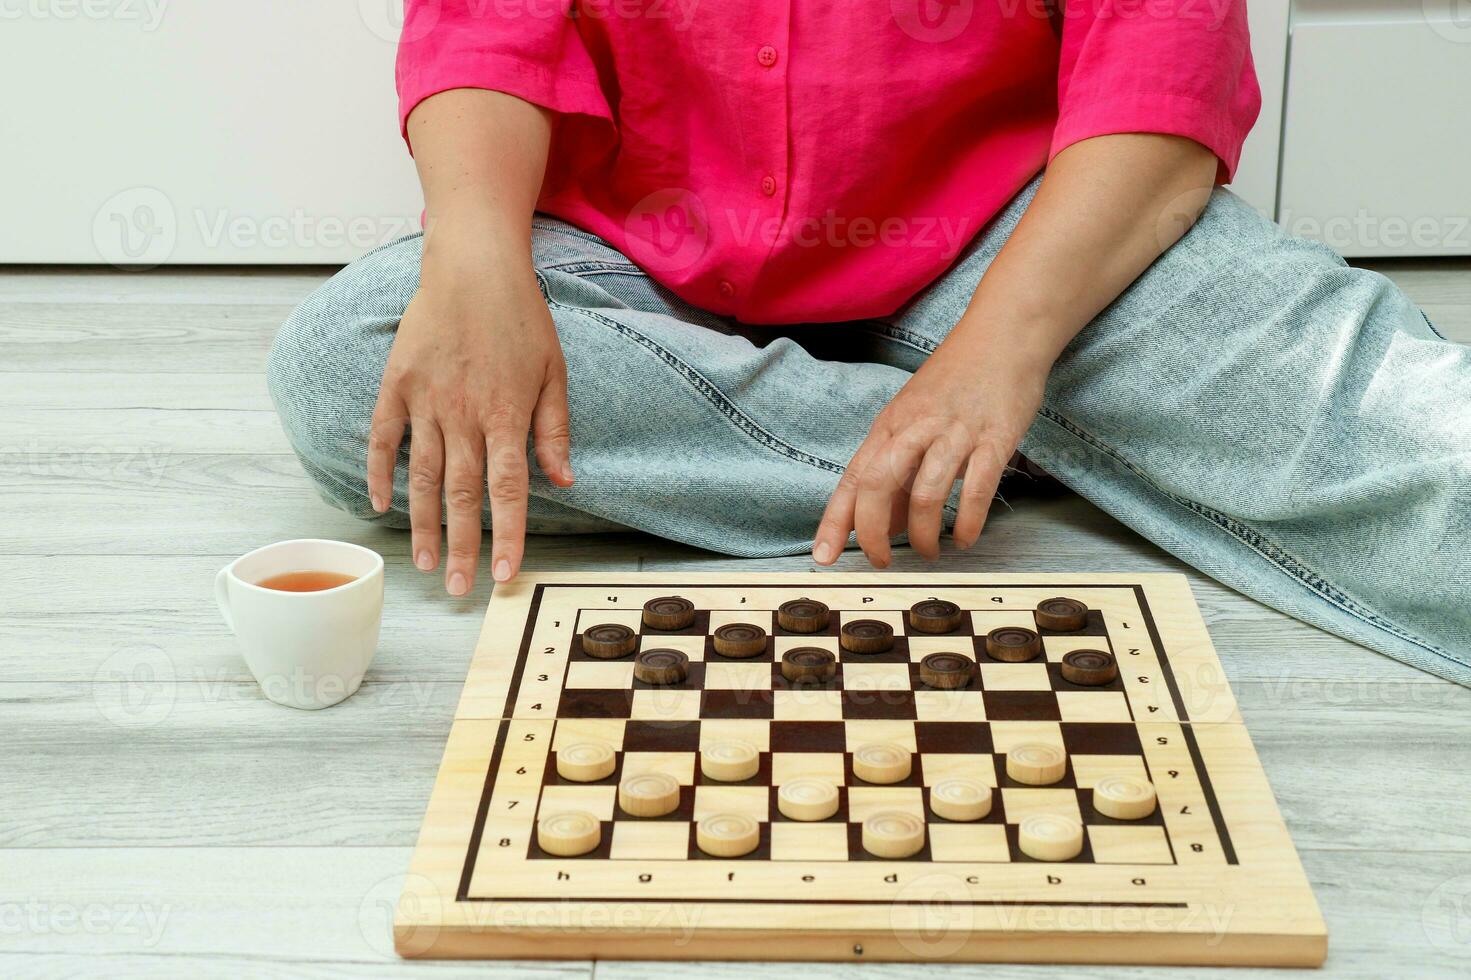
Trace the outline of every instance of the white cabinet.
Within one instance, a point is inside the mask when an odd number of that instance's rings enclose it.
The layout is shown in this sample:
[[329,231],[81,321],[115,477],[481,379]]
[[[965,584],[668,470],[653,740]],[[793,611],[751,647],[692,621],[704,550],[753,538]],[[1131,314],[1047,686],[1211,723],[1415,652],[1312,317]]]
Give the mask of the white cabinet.
[[1471,254],[1471,5],[1461,0],[1297,0],[1293,13],[1277,219],[1291,232],[1319,239],[1348,256]]
[[394,0],[352,0],[327,3],[278,0],[168,2],[164,0],[29,0],[0,6],[0,261],[141,264],[339,262],[418,226],[420,196],[411,161],[397,133],[393,67],[397,28],[390,13]]

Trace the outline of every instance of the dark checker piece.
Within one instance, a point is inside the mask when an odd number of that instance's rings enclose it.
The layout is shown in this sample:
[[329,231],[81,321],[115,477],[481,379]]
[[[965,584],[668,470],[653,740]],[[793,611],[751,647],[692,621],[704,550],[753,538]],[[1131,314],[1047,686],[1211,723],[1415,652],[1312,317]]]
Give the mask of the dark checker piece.
[[955,653],[941,652],[925,656],[920,663],[920,680],[929,687],[941,689],[955,689],[967,686],[971,681],[976,669],[976,663],[969,658]]
[[785,679],[792,682],[809,681],[824,681],[834,677],[836,669],[836,656],[831,650],[814,647],[798,647],[783,652],[781,663],[781,673]]
[[910,610],[910,624],[913,629],[923,633],[938,634],[951,632],[961,625],[963,614],[959,606],[952,602],[941,600],[923,600],[914,604]]
[[1060,671],[1063,678],[1074,684],[1088,686],[1095,686],[1108,684],[1118,676],[1118,668],[1115,656],[1102,650],[1083,649],[1069,652],[1063,656]]
[[1007,662],[1025,662],[1036,658],[1042,651],[1042,643],[1039,635],[1034,631],[1021,627],[1000,627],[987,633],[985,644],[987,654],[995,660]]
[[1074,599],[1059,597],[1045,600],[1038,604],[1035,611],[1035,620],[1040,628],[1059,631],[1075,631],[1084,629],[1087,625],[1089,609],[1086,604]]
[[642,618],[643,624],[650,629],[665,630],[676,630],[688,628],[694,622],[695,608],[691,601],[679,596],[669,596],[652,599],[644,604]]
[[840,633],[840,645],[847,651],[860,654],[885,652],[893,646],[894,638],[893,626],[880,620],[865,619],[852,621],[842,626]]
[[767,639],[765,631],[760,627],[753,624],[736,623],[727,624],[717,628],[712,635],[712,643],[716,652],[726,657],[742,659],[759,656],[765,651]]
[[630,627],[620,624],[603,624],[590,627],[584,631],[582,638],[583,651],[590,657],[601,659],[617,659],[633,653],[637,645],[637,635]]
[[795,633],[816,633],[826,628],[830,617],[829,607],[823,602],[802,598],[782,603],[777,610],[777,624],[783,630]]
[[689,661],[687,655],[680,651],[669,649],[651,649],[640,652],[635,659],[634,675],[637,680],[654,685],[670,685],[682,683],[688,675]]

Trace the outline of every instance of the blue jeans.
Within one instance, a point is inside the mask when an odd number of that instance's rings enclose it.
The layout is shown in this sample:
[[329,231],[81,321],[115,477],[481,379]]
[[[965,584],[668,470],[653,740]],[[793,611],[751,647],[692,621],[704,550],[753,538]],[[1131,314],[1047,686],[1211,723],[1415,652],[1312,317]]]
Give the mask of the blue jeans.
[[[1325,246],[1291,238],[1226,191],[1217,191],[1200,221],[1074,340],[1052,370],[1043,408],[1021,446],[1025,455],[1132,529],[1222,582],[1285,613],[1462,684],[1471,685],[1471,607],[1466,587],[1471,511],[1471,349],[1441,339],[1414,305],[1382,275],[1349,268]],[[751,328],[684,304],[600,239],[552,219],[536,220],[533,258],[567,361],[576,486],[559,490],[533,471],[528,527],[535,533],[578,533],[630,528],[741,557],[805,552],[828,498],[875,416],[946,335],[1032,197],[1035,183],[992,222],[946,274],[891,317],[826,326]],[[277,338],[268,369],[273,397],[302,463],[329,502],[360,517],[407,527],[406,449],[401,458],[391,513],[381,518],[370,509],[364,475],[365,444],[379,380],[402,313],[418,286],[422,240],[413,235],[375,250],[331,278],[296,311]]]

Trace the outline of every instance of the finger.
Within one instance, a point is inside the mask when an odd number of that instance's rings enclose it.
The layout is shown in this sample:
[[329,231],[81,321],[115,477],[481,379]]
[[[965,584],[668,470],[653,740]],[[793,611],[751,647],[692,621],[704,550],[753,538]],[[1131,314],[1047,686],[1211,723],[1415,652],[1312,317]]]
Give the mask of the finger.
[[942,435],[929,446],[921,462],[909,495],[907,523],[910,546],[928,560],[933,561],[939,559],[940,549],[939,540],[943,524],[943,509],[949,498],[956,475],[965,462],[953,439]]
[[409,482],[411,537],[411,546],[416,567],[422,571],[431,571],[438,566],[441,538],[441,495],[444,467],[444,442],[439,427],[431,418],[423,417],[413,421],[410,443]]
[[958,547],[967,549],[973,546],[980,535],[1004,470],[1004,460],[998,458],[996,454],[981,448],[973,452],[968,459],[964,480],[959,496],[957,516],[953,531],[953,539]]
[[532,416],[533,443],[538,466],[554,484],[564,487],[572,485],[574,478],[570,458],[570,421],[564,372],[559,371],[543,388]]
[[374,510],[379,513],[386,512],[391,505],[393,493],[393,477],[398,451],[402,443],[408,412],[395,387],[385,384],[380,390],[370,425],[367,452],[367,479],[370,501]]
[[909,495],[901,489],[895,493],[891,499],[890,508],[890,516],[888,528],[888,535],[891,540],[906,531],[909,505]]
[[874,431],[861,445],[848,464],[826,506],[815,535],[812,556],[817,565],[832,565],[846,547],[849,535],[854,528],[854,511],[858,490],[859,475],[872,455],[874,445],[883,441],[883,435]]
[[448,548],[445,583],[447,591],[454,596],[465,596],[473,588],[480,547],[484,472],[484,448],[479,432],[462,429],[445,433],[446,461],[444,493],[447,510]]
[[859,489],[854,511],[858,542],[871,564],[878,568],[886,568],[891,559],[890,534],[895,495],[904,492],[918,463],[918,453],[901,439],[891,438],[878,449],[859,477]]
[[490,496],[492,536],[492,575],[497,582],[507,581],[518,572],[523,553],[528,501],[528,472],[526,460],[526,427],[522,425],[498,430],[487,439],[488,481]]

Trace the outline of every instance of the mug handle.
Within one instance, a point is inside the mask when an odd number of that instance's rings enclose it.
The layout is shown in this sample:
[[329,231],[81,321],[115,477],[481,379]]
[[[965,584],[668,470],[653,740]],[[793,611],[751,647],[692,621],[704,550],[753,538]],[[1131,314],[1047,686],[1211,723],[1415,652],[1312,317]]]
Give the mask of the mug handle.
[[214,585],[214,595],[221,614],[229,629],[234,632],[233,616],[229,607],[228,582],[229,568],[228,566],[218,571]]

